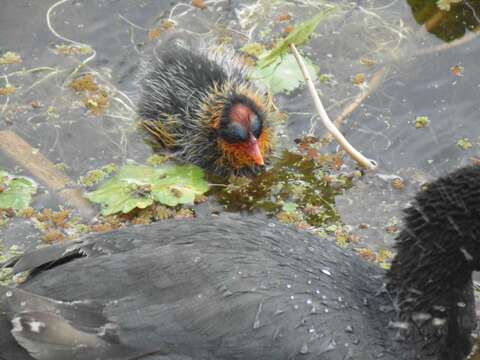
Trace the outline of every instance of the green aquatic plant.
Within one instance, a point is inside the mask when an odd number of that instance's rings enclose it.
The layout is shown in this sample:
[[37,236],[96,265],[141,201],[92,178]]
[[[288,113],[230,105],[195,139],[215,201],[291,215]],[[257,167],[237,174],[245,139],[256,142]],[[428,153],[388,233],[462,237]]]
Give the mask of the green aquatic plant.
[[80,178],[79,182],[85,186],[89,187],[94,185],[102,181],[107,177],[116,171],[117,171],[117,167],[114,163],[103,166],[102,168],[88,171],[85,176],[80,177]]
[[37,189],[37,185],[34,181],[22,176],[17,176],[11,175],[5,171],[0,170],[0,209],[9,209],[20,210],[28,207],[32,200],[32,195],[36,193]]
[[319,24],[328,17],[335,7],[330,7],[311,18],[296,26],[292,32],[286,37],[278,41],[274,48],[260,56],[258,66],[261,68],[267,67],[272,64],[278,61],[278,59],[290,52],[290,45],[301,45],[307,42]]
[[417,128],[421,128],[426,127],[429,123],[430,122],[428,116],[417,116],[415,120],[415,127]]
[[[288,93],[299,87],[305,83],[303,75],[293,55],[289,54],[280,59],[280,58],[269,65],[265,67],[258,67],[253,73],[253,77],[266,85],[270,90],[273,95],[281,92]],[[312,80],[317,80],[318,67],[312,63],[309,59],[305,58],[305,60],[308,70],[312,77]]]
[[473,147],[473,145],[469,139],[465,137],[457,141],[457,146],[459,146],[462,150],[466,150],[472,147]]
[[203,170],[193,165],[169,165],[156,168],[143,165],[124,165],[115,176],[103,183],[97,190],[87,193],[86,196],[89,200],[102,206],[101,214],[108,215],[121,212],[127,213],[136,208],[143,209],[157,202],[169,206],[175,206],[181,204],[192,204],[197,196],[205,193],[208,189],[208,184],[204,177]]
[[261,174],[252,181],[248,179],[244,181],[234,178],[227,187],[214,187],[211,191],[227,211],[254,210],[263,210],[270,214],[277,215],[282,221],[292,223],[304,223],[311,226],[320,227],[335,223],[340,219],[334,207],[335,196],[351,186],[353,174],[334,174],[332,168],[336,160],[334,156],[325,155],[320,159],[313,159],[298,153],[284,151],[269,171]]

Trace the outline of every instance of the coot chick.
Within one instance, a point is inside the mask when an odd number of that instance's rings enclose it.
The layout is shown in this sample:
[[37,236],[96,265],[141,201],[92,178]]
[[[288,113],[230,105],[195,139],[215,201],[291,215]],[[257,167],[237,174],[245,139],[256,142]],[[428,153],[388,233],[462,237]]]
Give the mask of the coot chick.
[[181,161],[198,165],[220,176],[227,176],[232,174],[250,176],[259,172],[271,150],[274,132],[270,124],[269,118],[274,111],[271,97],[249,80],[250,74],[249,67],[237,56],[230,51],[210,51],[199,46],[195,47],[178,35],[167,39],[156,48],[153,57],[145,64],[140,85],[140,98],[137,111],[145,128],[161,146],[176,151],[177,158]]
[[185,221],[168,221],[128,228],[104,234],[93,234],[69,244],[46,247],[23,255],[14,267],[15,272],[30,270],[29,278],[17,288],[0,286],[0,356],[2,360],[120,359],[193,360],[252,360],[304,359],[308,360],[371,359],[421,359],[454,360],[465,359],[471,348],[470,333],[476,327],[471,273],[480,266],[480,167],[468,167],[435,181],[417,195],[412,205],[406,210],[405,225],[397,240],[397,254],[388,273],[330,242],[277,223],[231,215]]

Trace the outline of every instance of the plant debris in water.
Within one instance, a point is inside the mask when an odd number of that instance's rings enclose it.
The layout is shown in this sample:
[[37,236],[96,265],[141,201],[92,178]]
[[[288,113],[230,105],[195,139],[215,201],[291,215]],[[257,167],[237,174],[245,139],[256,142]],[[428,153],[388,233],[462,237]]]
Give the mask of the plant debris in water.
[[56,45],[54,50],[56,54],[66,56],[86,55],[90,54],[94,51],[93,50],[90,46],[86,45],[72,45],[63,44],[59,45]]
[[364,73],[356,73],[352,78],[352,83],[357,86],[361,87],[365,85],[366,80],[365,75]]
[[258,65],[261,69],[274,63],[289,52],[289,46],[292,44],[297,45],[301,45],[308,41],[310,37],[314,32],[317,26],[336,8],[332,7],[323,11],[314,17],[296,26],[294,30],[289,33],[287,37],[278,41],[275,47],[267,53],[260,56]]
[[172,165],[156,168],[143,165],[124,165],[113,178],[109,179],[96,190],[85,195],[92,202],[101,204],[103,216],[120,212],[127,213],[136,208],[142,209],[151,206],[155,201],[171,207],[181,204],[193,204],[196,196],[201,195],[208,190],[208,184],[204,178],[203,170],[193,165]]
[[102,168],[89,171],[85,176],[80,177],[80,178],[79,182],[85,186],[88,187],[95,185],[104,180],[104,179],[118,170],[116,165],[112,163],[104,166]]
[[228,211],[251,210],[263,210],[268,213],[276,215],[282,222],[293,223],[302,227],[319,227],[334,223],[340,220],[334,206],[334,197],[351,186],[353,174],[346,174],[340,173],[333,176],[333,171],[337,168],[339,160],[338,155],[319,155],[312,150],[307,155],[288,151],[284,151],[280,158],[269,171],[261,174],[253,180],[241,178],[234,178],[226,188],[215,188],[211,190]]
[[460,77],[464,76],[464,67],[460,65],[455,65],[451,67],[450,70],[453,75]]
[[376,254],[372,249],[368,248],[361,248],[357,249],[357,253],[363,258],[368,261],[376,263],[381,267],[385,269],[389,269],[391,264],[391,260],[393,257],[393,252],[385,249],[381,250]]
[[4,87],[0,87],[0,96],[5,96],[12,95],[16,93],[17,89],[16,87],[10,84],[8,84],[8,85]]
[[429,120],[428,116],[417,116],[415,122],[415,128],[421,128],[425,127],[429,124]]
[[160,25],[149,30],[147,36],[150,41],[154,40],[160,36],[163,32],[172,28],[176,25],[175,24],[174,22],[168,19],[163,19]]
[[92,74],[86,74],[68,84],[70,88],[74,90],[78,93],[82,93],[85,95],[82,100],[85,106],[92,114],[96,116],[100,116],[104,114],[110,102],[108,92],[105,88],[98,86]]
[[21,56],[14,52],[8,51],[1,56],[0,57],[0,64],[2,65],[17,64],[22,62]]
[[36,193],[37,189],[37,186],[35,182],[25,177],[14,176],[4,171],[0,170],[0,209],[9,209],[20,210],[29,206],[32,200],[32,195]]
[[461,149],[466,150],[472,147],[474,147],[473,146],[469,139],[465,137],[459,140],[458,140],[457,144]]
[[98,86],[95,81],[94,77],[90,74],[86,74],[81,77],[77,79],[72,81],[69,85],[69,87],[78,92],[89,91],[90,91],[94,92],[98,90]]

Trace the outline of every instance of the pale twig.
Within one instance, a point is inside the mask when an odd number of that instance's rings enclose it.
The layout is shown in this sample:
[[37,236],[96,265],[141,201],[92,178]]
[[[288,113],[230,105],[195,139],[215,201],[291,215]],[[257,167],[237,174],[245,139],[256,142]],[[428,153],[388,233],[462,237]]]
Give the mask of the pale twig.
[[179,3],[172,7],[172,8],[168,17],[168,21],[169,20],[175,23],[176,23],[175,20],[173,20],[175,10],[181,6],[188,7],[188,10],[187,10],[182,13],[178,15],[175,16],[180,17],[181,17],[188,13],[195,8],[189,4],[181,3]]
[[44,71],[58,71],[58,69],[53,67],[49,67],[45,66],[46,67],[40,67],[28,69],[24,69],[6,74],[5,75],[9,77],[18,76],[24,76],[30,73]]
[[121,14],[118,14],[119,18],[124,21],[132,27],[137,29],[140,30],[147,32],[149,31],[149,29],[142,27],[138,25],[137,25],[129,20]]
[[[52,5],[47,11],[46,16],[47,26],[54,36],[62,40],[70,43],[77,46],[82,47],[86,47],[92,50],[92,55],[91,55],[80,63],[66,78],[63,84],[63,87],[77,74],[79,70],[87,65],[91,61],[95,58],[96,54],[96,50],[91,47],[87,44],[82,43],[68,38],[58,33],[53,27],[51,23],[51,15],[54,9],[70,0],[60,0]],[[117,89],[98,72],[94,70],[92,70],[102,81],[106,83],[112,88],[114,88],[117,93],[125,98],[129,102],[131,106],[128,106],[126,103],[122,102],[125,107],[130,111],[133,111],[134,105],[132,100],[125,94],[121,91]]]
[[32,84],[32,85],[25,89],[20,92],[19,95],[27,93],[37,86],[39,85],[50,78],[50,77],[55,76],[61,73],[67,71],[65,70],[56,70],[49,73]]
[[299,53],[294,44],[290,44],[290,48],[301,70],[317,111],[323,123],[327,129],[332,135],[343,149],[349,154],[351,158],[355,160],[358,164],[367,169],[372,169],[376,168],[376,164],[371,160],[364,156],[351,145],[331,121],[318,95],[317,91],[301,55]]
[[51,14],[54,9],[70,0],[60,0],[52,5],[47,11],[46,16],[47,27],[48,27],[52,34],[61,40],[68,42],[76,46],[80,47],[84,47],[88,48],[92,50],[92,55],[91,55],[80,63],[73,71],[65,80],[62,87],[65,87],[65,84],[69,82],[71,78],[72,78],[77,74],[79,70],[96,57],[96,51],[87,44],[82,43],[68,38],[64,36],[59,34],[53,27],[51,23]]

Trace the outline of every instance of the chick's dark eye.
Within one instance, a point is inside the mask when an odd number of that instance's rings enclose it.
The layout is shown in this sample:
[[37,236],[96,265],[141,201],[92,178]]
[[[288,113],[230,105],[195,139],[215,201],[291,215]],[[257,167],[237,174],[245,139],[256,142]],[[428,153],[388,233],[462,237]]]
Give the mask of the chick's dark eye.
[[230,143],[236,143],[243,142],[248,140],[248,133],[246,129],[239,124],[235,123],[231,123],[226,126],[220,129],[220,137]]
[[252,115],[250,118],[250,129],[252,134],[257,138],[261,135],[262,129],[262,123],[260,119],[257,115]]

